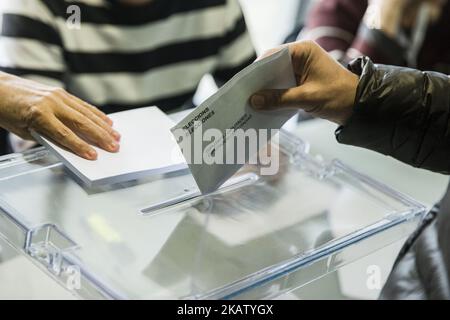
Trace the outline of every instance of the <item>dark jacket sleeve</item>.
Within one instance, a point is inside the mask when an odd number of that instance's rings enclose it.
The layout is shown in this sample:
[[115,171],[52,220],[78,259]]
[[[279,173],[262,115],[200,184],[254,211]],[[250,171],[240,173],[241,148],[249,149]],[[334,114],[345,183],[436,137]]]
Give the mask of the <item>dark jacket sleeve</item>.
[[368,58],[364,57],[350,63],[349,68],[355,73],[360,75],[360,81],[357,92],[354,114],[345,126],[339,128],[336,132],[337,139],[341,143],[367,148],[395,158],[410,165],[446,174],[450,173],[450,79],[447,75],[431,72],[423,72],[411,69],[373,64]]

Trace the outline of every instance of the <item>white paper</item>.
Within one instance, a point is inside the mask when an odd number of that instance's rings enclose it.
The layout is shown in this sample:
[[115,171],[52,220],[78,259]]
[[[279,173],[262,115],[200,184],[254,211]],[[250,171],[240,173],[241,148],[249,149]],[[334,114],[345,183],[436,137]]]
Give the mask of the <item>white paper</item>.
[[[286,89],[294,87],[296,83],[291,61],[289,50],[285,48],[272,55],[254,63],[236,75],[215,94],[208,99],[174,127],[172,131],[176,137],[198,186],[202,193],[213,192],[241,168],[244,163],[236,163],[231,164],[225,161],[213,164],[205,162],[200,163],[192,156],[198,148],[198,144],[201,144],[201,155],[211,145],[211,141],[197,140],[199,132],[204,132],[210,129],[218,129],[222,135],[218,143],[219,147],[214,147],[214,151],[221,149],[220,153],[225,155],[236,153],[236,147],[226,142],[224,148],[224,141],[229,141],[228,137],[224,138],[227,129],[265,129],[279,129],[293,116],[297,114],[297,110],[256,111],[251,108],[248,103],[249,98],[256,92],[263,89]],[[245,146],[246,161],[254,155],[249,154],[248,146]],[[193,124],[202,122],[201,130]],[[178,134],[183,131],[182,135]]]
[[148,107],[110,114],[109,117],[113,120],[115,129],[121,134],[120,149],[119,153],[111,153],[99,148],[94,147],[98,154],[98,159],[94,161],[84,159],[58,146],[47,139],[35,134],[34,135],[39,142],[47,147],[57,155],[67,167],[87,185],[92,186],[129,181],[149,175],[165,173],[187,167],[182,155],[170,131],[173,121],[156,107]]

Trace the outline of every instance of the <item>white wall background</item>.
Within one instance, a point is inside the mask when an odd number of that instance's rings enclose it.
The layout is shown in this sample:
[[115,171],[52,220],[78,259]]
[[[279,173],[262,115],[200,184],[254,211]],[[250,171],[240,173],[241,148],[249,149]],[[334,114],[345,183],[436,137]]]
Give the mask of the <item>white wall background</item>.
[[299,5],[301,0],[240,0],[246,17],[247,23],[255,45],[257,52],[261,53],[268,49],[281,44],[286,37],[293,29],[298,12]]

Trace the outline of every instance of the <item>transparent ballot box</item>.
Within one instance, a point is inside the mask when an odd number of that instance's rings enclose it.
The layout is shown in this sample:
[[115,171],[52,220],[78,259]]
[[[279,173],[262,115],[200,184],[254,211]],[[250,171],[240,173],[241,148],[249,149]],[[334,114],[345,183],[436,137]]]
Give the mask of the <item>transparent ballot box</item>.
[[188,169],[131,182],[88,189],[75,179],[58,160],[42,148],[0,158],[0,236],[31,260],[53,279],[79,297],[90,299],[247,299],[274,298],[303,286],[354,261],[406,236],[414,229],[426,210],[424,206],[352,169],[338,161],[323,163],[308,153],[307,145],[290,133],[280,132],[279,143],[271,145],[273,155],[279,153],[280,170],[276,176],[261,176],[257,166],[246,166],[216,192],[208,195],[200,194]]

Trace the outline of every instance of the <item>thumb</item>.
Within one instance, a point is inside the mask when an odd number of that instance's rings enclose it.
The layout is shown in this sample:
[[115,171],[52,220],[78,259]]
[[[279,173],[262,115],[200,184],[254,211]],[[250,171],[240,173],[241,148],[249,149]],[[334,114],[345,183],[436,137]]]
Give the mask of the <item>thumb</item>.
[[301,101],[302,91],[300,87],[289,89],[279,89],[263,90],[258,92],[251,96],[249,102],[252,107],[257,110],[272,110],[290,108],[297,108],[301,105]]

